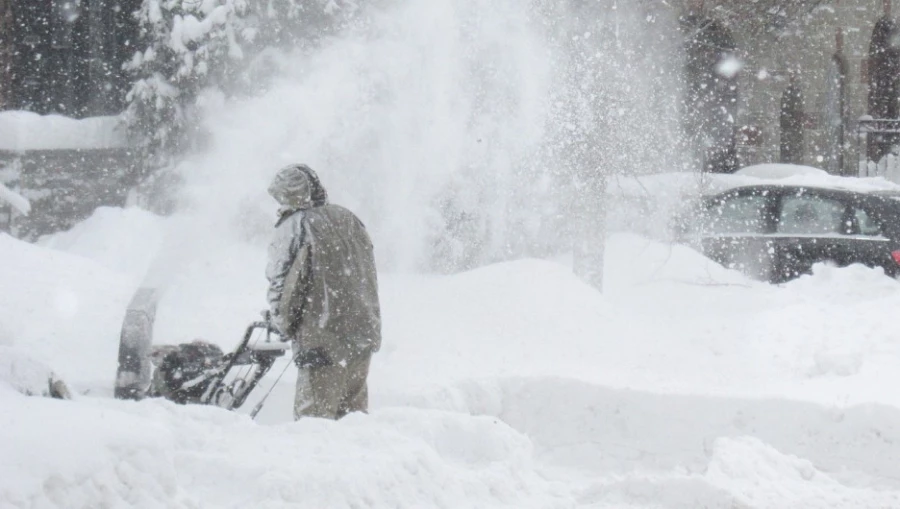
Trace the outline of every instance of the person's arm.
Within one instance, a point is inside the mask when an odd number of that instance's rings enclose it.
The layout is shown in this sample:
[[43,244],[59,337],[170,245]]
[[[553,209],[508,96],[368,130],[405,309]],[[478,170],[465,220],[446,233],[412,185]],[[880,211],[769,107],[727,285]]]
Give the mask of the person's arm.
[[301,212],[296,214],[299,217],[292,217],[284,221],[276,227],[275,233],[268,250],[268,264],[266,270],[266,276],[269,282],[267,295],[272,323],[278,331],[284,331],[284,318],[280,314],[279,310],[285,282],[288,272],[294,261],[302,241]]

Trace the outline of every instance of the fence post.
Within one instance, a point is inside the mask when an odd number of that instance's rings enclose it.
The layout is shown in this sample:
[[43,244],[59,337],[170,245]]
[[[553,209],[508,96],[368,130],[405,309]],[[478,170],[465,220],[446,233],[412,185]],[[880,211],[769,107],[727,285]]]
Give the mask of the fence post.
[[859,177],[864,177],[868,176],[868,136],[869,124],[873,118],[867,114],[859,118],[859,122],[857,130],[858,174]]

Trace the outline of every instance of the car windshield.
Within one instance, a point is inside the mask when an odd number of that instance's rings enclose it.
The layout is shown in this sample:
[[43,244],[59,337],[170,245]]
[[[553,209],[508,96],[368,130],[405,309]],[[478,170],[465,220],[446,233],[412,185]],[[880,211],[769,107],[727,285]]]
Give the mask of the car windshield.
[[722,235],[723,234],[756,234],[765,232],[764,215],[767,199],[763,194],[751,194],[747,195],[735,195],[729,196],[714,204],[709,210],[704,226],[707,233]]

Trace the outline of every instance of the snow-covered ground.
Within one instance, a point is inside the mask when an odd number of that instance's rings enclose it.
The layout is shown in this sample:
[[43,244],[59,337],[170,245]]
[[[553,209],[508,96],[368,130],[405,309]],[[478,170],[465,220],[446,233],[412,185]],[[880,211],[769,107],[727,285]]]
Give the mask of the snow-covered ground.
[[[47,365],[70,384],[77,397],[72,402],[26,396],[0,382],[0,507],[580,507],[685,508],[900,507],[900,374],[900,326],[890,318],[900,302],[900,284],[871,269],[820,267],[816,274],[778,287],[750,281],[680,246],[661,244],[629,233],[610,238],[605,295],[574,278],[565,261],[518,260],[451,276],[382,274],[385,345],[372,364],[372,412],[335,422],[289,419],[294,373],[290,368],[255,423],[244,415],[206,407],[182,407],[163,401],[123,402],[109,398],[114,377],[119,325],[129,298],[151,266],[152,254],[178,238],[178,224],[138,210],[102,209],[78,228],[31,245],[0,235],[0,359],[0,375],[9,382]],[[230,349],[246,322],[255,318],[263,300],[263,248],[237,241],[172,265],[158,316],[156,341],[177,342],[204,337]],[[277,364],[260,389],[266,389],[282,366]]]

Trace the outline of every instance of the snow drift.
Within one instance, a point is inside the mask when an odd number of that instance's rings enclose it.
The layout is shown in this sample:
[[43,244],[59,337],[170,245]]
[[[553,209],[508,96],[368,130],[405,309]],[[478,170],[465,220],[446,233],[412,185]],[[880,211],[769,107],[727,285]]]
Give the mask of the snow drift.
[[[243,415],[212,408],[178,406],[165,401],[122,402],[94,395],[108,395],[115,371],[116,323],[134,287],[134,279],[83,257],[105,249],[88,249],[87,239],[108,239],[93,228],[119,229],[109,218],[90,222],[64,245],[84,254],[76,255],[3,238],[4,281],[15,281],[15,297],[3,301],[6,343],[69,375],[77,400],[55,401],[21,395],[1,381],[0,500],[13,507],[199,507],[392,507],[396,506],[501,507],[750,507],[892,507],[900,503],[896,444],[900,442],[900,403],[895,392],[898,325],[879,318],[900,303],[900,284],[864,267],[827,268],[778,288],[748,280],[683,247],[658,243],[633,235],[613,236],[608,255],[609,290],[602,296],[575,278],[565,264],[525,259],[451,276],[383,275],[385,347],[375,358],[371,373],[372,413],[335,422],[313,420],[290,422],[293,369],[277,386],[256,424]],[[181,292],[163,300],[158,340],[180,341],[222,330],[220,344],[231,348],[238,332],[224,326],[255,313],[262,298],[260,268],[262,249],[239,244],[209,254],[176,278]],[[47,309],[38,328],[28,328],[29,315],[53,300],[62,284],[76,294]],[[119,216],[140,224],[148,218],[126,211]],[[266,389],[283,364],[260,385]]]

